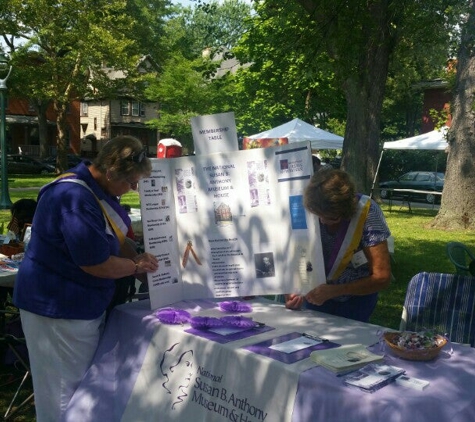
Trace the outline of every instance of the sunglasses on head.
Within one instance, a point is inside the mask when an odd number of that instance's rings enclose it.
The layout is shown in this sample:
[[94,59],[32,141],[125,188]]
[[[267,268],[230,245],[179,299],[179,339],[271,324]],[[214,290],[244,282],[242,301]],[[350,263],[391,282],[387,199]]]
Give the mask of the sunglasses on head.
[[133,154],[127,157],[126,160],[135,162],[136,163],[141,163],[146,156],[146,150],[144,149],[143,148],[140,152],[136,153]]

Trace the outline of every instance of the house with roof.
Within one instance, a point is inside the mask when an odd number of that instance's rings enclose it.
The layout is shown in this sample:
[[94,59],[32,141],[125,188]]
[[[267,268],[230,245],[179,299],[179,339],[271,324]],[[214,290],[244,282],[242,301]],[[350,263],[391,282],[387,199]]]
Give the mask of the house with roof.
[[[40,143],[38,115],[30,100],[26,98],[17,98],[8,96],[7,90],[5,112],[6,134],[6,142],[9,153],[21,153],[36,157],[40,157]],[[80,154],[79,107],[79,101],[72,101],[68,106],[66,118],[66,139],[68,143],[68,153],[75,154]],[[56,118],[56,114],[53,108],[52,103],[47,107],[46,116],[46,143],[47,155],[56,155],[56,139],[57,135]]]
[[[110,139],[120,135],[129,135],[139,138],[147,150],[149,156],[156,156],[157,144],[160,136],[157,130],[146,125],[146,121],[157,118],[159,111],[159,103],[138,100],[128,92],[121,92],[114,98],[84,98],[80,104],[80,116],[81,156],[94,156],[104,143]],[[157,64],[148,56],[144,56],[137,67],[140,74],[155,72],[158,68]],[[114,79],[126,78],[123,72],[112,69],[107,69],[109,78]]]

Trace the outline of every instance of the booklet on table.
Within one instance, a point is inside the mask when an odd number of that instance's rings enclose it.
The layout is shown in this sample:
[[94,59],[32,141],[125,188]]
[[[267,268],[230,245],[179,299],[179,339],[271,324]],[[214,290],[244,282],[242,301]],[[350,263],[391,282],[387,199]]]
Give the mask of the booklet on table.
[[336,349],[319,350],[313,351],[310,355],[311,359],[318,364],[338,374],[349,372],[360,368],[370,363],[380,362],[383,360],[384,356],[373,353],[367,350],[366,346],[359,344],[354,344],[352,345],[343,345]]
[[366,392],[374,392],[394,381],[400,376],[405,373],[405,370],[401,368],[389,365],[381,364],[369,364],[344,377],[344,383],[352,387],[356,387]]

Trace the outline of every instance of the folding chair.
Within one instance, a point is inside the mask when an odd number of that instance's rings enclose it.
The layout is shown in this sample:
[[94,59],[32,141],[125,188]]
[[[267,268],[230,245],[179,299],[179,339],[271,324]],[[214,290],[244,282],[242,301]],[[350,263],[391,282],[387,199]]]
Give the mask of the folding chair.
[[[19,337],[13,333],[8,333],[8,322],[2,327],[2,331],[0,334],[0,343],[2,346],[6,346],[7,350],[10,351],[16,362],[21,365],[25,372],[3,417],[3,420],[7,420],[11,418],[21,409],[32,401],[35,395],[32,393],[19,404],[15,408],[14,406],[24,385],[31,376],[26,349],[26,342],[24,337]],[[19,316],[17,311],[2,309],[0,313],[4,315],[11,314],[16,321],[20,324]]]
[[450,341],[469,345],[475,348],[475,277],[452,274],[446,274],[422,272],[416,275],[410,280],[407,290],[401,320],[400,331],[420,331],[426,329],[432,329],[441,334],[446,334]]
[[475,274],[471,273],[471,269],[473,270],[473,263],[471,268],[470,264],[475,260],[475,256],[468,247],[464,244],[460,242],[448,242],[446,248],[447,254],[450,260],[455,267],[457,274],[466,275],[475,275]]

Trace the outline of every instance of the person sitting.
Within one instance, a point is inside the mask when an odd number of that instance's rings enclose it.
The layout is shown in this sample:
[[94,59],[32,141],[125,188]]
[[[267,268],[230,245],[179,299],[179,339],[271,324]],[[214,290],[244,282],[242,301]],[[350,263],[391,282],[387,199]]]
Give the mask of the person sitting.
[[333,169],[314,173],[304,193],[304,205],[309,212],[318,216],[325,267],[326,282],[313,289],[304,296],[292,293],[286,295],[286,308],[299,309],[304,305],[310,309],[357,320],[367,322],[375,308],[378,297],[378,292],[389,285],[391,278],[390,256],[387,243],[390,232],[380,207],[368,196],[356,193],[355,186],[348,173],[340,170]]
[[7,227],[8,231],[13,232],[16,236],[18,241],[22,241],[24,233],[25,227],[27,224],[31,224],[37,207],[37,202],[33,199],[28,199],[24,198],[19,200],[12,204],[11,209],[11,219]]

